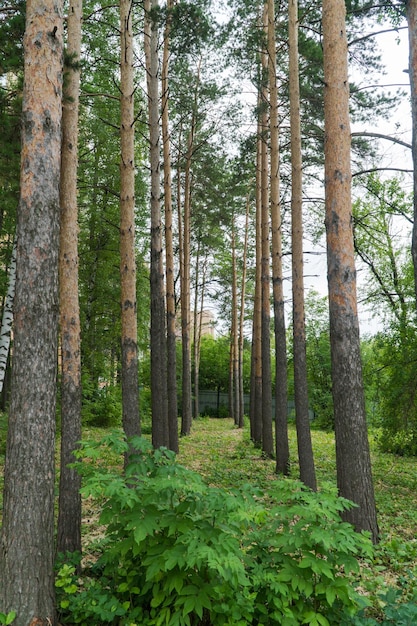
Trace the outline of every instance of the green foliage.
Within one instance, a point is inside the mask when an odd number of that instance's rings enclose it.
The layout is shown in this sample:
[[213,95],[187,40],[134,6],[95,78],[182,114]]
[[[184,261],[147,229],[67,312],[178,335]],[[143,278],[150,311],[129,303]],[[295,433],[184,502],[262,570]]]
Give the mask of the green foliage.
[[319,296],[317,292],[312,291],[307,294],[306,301],[306,351],[308,378],[309,405],[314,412],[315,419],[314,426],[325,429],[333,429],[334,424],[333,411],[333,401],[331,387],[331,366],[328,309],[327,298]]
[[376,424],[378,428],[377,441],[382,451],[408,456],[415,456],[417,452],[417,363],[415,359],[417,344],[417,333],[412,324],[403,329],[393,324],[390,331],[381,333],[372,340],[373,352],[373,359],[372,363],[376,378],[374,389],[374,396],[378,406]]
[[0,625],[8,626],[13,623],[16,617],[16,612],[12,611],[8,613],[7,614],[0,612]]
[[[211,390],[228,391],[229,386],[230,337],[222,337],[215,339],[209,335],[205,335],[201,338],[200,359],[200,388]],[[246,344],[244,350],[243,379],[244,391],[248,393],[250,382],[250,349]]]
[[262,624],[287,626],[306,624],[323,626],[340,622],[343,615],[354,614],[360,607],[360,598],[352,583],[350,573],[359,571],[358,558],[370,556],[373,548],[367,536],[355,533],[352,527],[340,521],[340,512],[352,505],[337,497],[332,490],[319,494],[311,492],[294,480],[274,480],[268,495],[248,488],[228,490],[207,485],[200,475],[178,464],[173,453],[163,449],[153,450],[150,444],[138,437],[131,441],[135,451],[124,475],[100,462],[103,456],[122,454],[128,446],[112,433],[98,443],[84,442],[77,454],[80,460],[76,465],[84,477],[83,494],[103,503],[100,522],[105,528],[105,536],[93,549],[98,558],[77,578],[73,564],[62,564],[57,577],[57,590],[62,622],[81,624],[193,625],[197,624],[230,625]]
[[352,620],[347,621],[343,621],[341,626],[412,626],[417,623],[417,596],[413,601],[403,602],[401,591],[391,588],[384,593],[379,595],[380,612],[380,616],[376,619],[366,616],[366,610],[362,610],[359,615],[355,616]]
[[87,377],[83,381],[83,394],[82,419],[84,425],[99,427],[114,427],[120,425],[121,421],[122,410],[121,389],[120,385],[104,385],[98,388],[95,387]]

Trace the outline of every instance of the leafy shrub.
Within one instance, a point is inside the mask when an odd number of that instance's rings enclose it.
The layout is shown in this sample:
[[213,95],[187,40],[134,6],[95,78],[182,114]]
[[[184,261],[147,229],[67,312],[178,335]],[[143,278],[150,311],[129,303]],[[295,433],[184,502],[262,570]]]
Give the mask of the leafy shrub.
[[388,452],[402,456],[417,456],[417,432],[415,428],[406,430],[407,429],[400,429],[396,431],[387,427],[379,430],[378,436],[377,440],[381,450],[384,452]]
[[114,427],[120,425],[122,412],[121,391],[120,385],[103,386],[102,388],[94,388],[83,381],[83,400],[82,419],[84,425],[99,427]]
[[131,443],[136,451],[124,475],[108,469],[96,461],[103,457],[102,445],[122,455],[127,444],[111,434],[100,443],[83,443],[79,452],[78,469],[84,476],[83,494],[104,501],[100,521],[106,528],[105,536],[98,547],[99,558],[86,568],[82,577],[77,577],[74,565],[61,565],[56,581],[62,622],[74,624],[128,624],[181,626],[208,625],[222,626],[258,624],[287,626],[306,624],[313,626],[341,623],[343,615],[354,615],[360,608],[360,599],[348,574],[359,569],[357,557],[371,554],[371,541],[340,520],[340,512],[352,504],[337,497],[335,493],[315,494],[298,482],[286,479],[275,480],[268,495],[245,488],[230,491],[208,486],[199,475],[178,464],[173,453],[163,449],[155,450],[143,439],[135,438]]
[[414,626],[417,622],[417,598],[413,601],[403,602],[401,591],[396,589],[391,588],[385,593],[379,595],[379,599],[381,616],[377,619],[370,617],[366,617],[364,610],[348,621],[343,621],[341,626]]

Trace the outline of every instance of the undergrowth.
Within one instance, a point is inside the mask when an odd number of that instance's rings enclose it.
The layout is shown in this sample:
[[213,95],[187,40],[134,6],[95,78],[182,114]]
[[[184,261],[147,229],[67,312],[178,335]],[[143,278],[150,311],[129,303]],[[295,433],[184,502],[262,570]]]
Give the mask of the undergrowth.
[[127,446],[117,435],[107,435],[101,442],[85,442],[78,453],[80,460],[76,467],[84,477],[83,496],[97,500],[101,507],[100,523],[105,527],[104,537],[94,546],[95,559],[85,567],[82,577],[77,577],[75,564],[63,564],[58,571],[57,584],[62,623],[77,624],[127,624],[183,626],[201,625],[238,626],[257,624],[288,626],[307,624],[318,626],[345,623],[367,602],[355,589],[352,576],[360,571],[358,559],[371,558],[372,548],[369,537],[354,532],[351,526],[341,521],[339,513],[353,505],[329,490],[313,493],[296,480],[282,479],[273,481],[266,492],[246,484],[234,489],[211,486],[197,473],[179,464],[174,454],[166,450],[153,450],[147,441],[138,437],[132,442],[136,450],[125,473],[98,463],[110,451],[122,455]]

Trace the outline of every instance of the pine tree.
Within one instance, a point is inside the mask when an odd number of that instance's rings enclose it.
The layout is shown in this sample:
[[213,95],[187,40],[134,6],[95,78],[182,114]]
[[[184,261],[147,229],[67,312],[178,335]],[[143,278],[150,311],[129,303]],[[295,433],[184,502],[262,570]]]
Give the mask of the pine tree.
[[63,5],[56,1],[33,2],[29,0],[26,6],[26,29],[24,41],[25,69],[22,118],[21,188],[17,237],[17,275],[15,299],[14,352],[11,401],[4,480],[3,521],[0,544],[0,605],[5,613],[16,611],[16,626],[55,623],[54,582],[54,517],[56,386],[57,366],[58,306],[59,192],[61,141],[63,39]]
[[357,529],[370,531],[374,541],[378,541],[378,531],[366,421],[361,362],[356,291],[356,277],[353,242],[351,189],[350,150],[349,87],[347,61],[347,43],[345,21],[345,4],[343,0],[323,0],[323,37],[325,96],[324,102],[325,124],[325,192],[328,276],[333,399],[334,403],[337,479],[340,495],[355,502],[358,506],[343,514]]

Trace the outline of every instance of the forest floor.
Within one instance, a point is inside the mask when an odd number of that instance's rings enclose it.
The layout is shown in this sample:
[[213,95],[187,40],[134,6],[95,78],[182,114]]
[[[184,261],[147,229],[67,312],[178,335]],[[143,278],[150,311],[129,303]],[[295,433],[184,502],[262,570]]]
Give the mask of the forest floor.
[[[371,432],[370,439],[374,482],[381,541],[376,548],[373,563],[362,571],[364,584],[376,592],[392,587],[401,588],[406,594],[416,587],[417,575],[417,459],[381,453]],[[178,461],[183,465],[201,474],[209,484],[225,488],[236,488],[248,483],[266,491],[269,481],[284,480],[275,474],[275,461],[264,457],[261,450],[255,447],[250,440],[248,427],[237,429],[231,419],[200,418],[194,420],[191,435],[180,439],[180,450]],[[312,433],[318,488],[336,487],[336,473],[334,433],[312,429]],[[99,536],[102,530],[97,526],[98,512],[94,509],[95,503],[86,501],[84,505],[84,517],[83,532],[86,545]],[[299,478],[295,425],[289,424],[289,432],[291,467],[291,478]],[[92,429],[85,432],[85,439],[99,439],[104,430]],[[145,434],[150,427],[145,424],[143,429]]]
[[[370,432],[370,443],[374,484],[380,534],[380,544],[376,546],[373,561],[362,565],[358,583],[364,593],[372,598],[375,607],[384,603],[379,596],[391,588],[399,590],[404,602],[415,597],[417,578],[417,459],[382,453],[376,444],[376,433]],[[230,419],[199,419],[194,421],[191,436],[181,439],[179,461],[184,465],[201,473],[210,484],[225,487],[238,487],[246,482],[265,490],[269,481],[284,480],[275,474],[275,462],[262,456],[261,450],[255,447],[250,440],[249,429],[237,429]],[[312,438],[318,486],[319,490],[331,486],[336,487],[335,433],[312,429]],[[289,424],[289,435],[292,478],[299,478],[296,431],[294,424]]]
[[[415,586],[417,579],[417,459],[381,453],[371,432],[370,439],[374,481],[381,541],[376,548],[373,562],[363,574],[374,590],[382,590],[388,586],[400,587],[406,594]],[[285,480],[275,474],[275,462],[262,456],[261,450],[255,447],[250,440],[248,427],[238,430],[230,419],[200,418],[194,421],[191,436],[181,438],[178,460],[181,464],[200,473],[209,484],[226,488],[238,487],[248,483],[265,490],[270,481]],[[319,489],[336,484],[335,454],[334,434],[312,429],[312,438]],[[83,503],[83,541],[86,547],[103,532],[98,523],[97,503],[86,499]],[[291,478],[298,478],[297,446],[295,427],[290,423],[289,430],[291,465]],[[0,415],[0,521],[5,441],[5,420]],[[96,428],[85,428],[83,438],[87,440],[99,440],[108,431]],[[119,463],[119,459],[108,459],[109,464]],[[149,425],[144,424],[144,433],[150,432]]]

